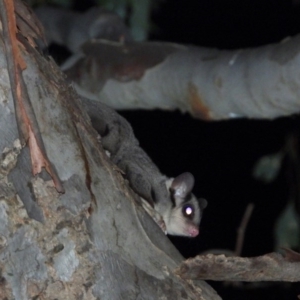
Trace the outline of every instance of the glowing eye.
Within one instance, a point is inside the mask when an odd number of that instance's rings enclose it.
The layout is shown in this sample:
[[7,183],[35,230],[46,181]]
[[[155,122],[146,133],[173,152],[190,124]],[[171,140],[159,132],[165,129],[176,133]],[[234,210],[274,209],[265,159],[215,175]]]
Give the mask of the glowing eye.
[[193,205],[189,204],[185,205],[184,205],[182,209],[182,212],[184,216],[190,219],[192,219],[194,216],[194,209]]

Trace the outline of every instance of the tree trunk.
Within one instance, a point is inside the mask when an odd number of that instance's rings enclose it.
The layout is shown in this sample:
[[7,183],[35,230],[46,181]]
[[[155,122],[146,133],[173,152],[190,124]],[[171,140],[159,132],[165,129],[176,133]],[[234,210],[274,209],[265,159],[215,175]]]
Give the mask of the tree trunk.
[[[94,131],[77,95],[53,61],[40,53],[26,25],[36,28],[31,15],[21,3],[16,2],[18,33],[18,47],[14,47],[15,37],[5,22],[6,17],[13,23],[10,0],[1,0],[1,17],[3,30],[0,55],[1,96],[0,105],[0,150],[2,154],[0,162],[0,186],[1,286],[0,299],[184,299],[221,299],[206,282],[183,280],[173,272],[183,259],[167,238],[138,203],[138,197],[129,187],[118,168],[112,163],[102,147],[98,134]],[[16,52],[24,61],[21,71],[20,57],[16,60]]]

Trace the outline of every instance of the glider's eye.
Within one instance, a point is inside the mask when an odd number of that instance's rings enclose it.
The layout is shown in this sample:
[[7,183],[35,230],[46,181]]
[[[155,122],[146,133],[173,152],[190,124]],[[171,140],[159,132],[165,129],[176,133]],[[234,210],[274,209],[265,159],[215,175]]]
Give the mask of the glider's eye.
[[189,219],[193,219],[194,217],[195,210],[193,205],[189,204],[185,204],[182,208],[182,212],[185,217]]

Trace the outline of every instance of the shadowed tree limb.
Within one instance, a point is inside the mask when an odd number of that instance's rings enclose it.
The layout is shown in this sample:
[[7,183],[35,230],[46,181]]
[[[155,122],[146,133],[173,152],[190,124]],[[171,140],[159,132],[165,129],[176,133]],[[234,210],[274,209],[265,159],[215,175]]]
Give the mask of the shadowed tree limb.
[[181,264],[174,273],[186,279],[197,279],[221,281],[277,281],[300,282],[300,254],[286,248],[286,256],[276,253],[272,253],[257,257],[250,258],[238,257],[227,257],[224,255],[217,255],[209,254],[189,259]]

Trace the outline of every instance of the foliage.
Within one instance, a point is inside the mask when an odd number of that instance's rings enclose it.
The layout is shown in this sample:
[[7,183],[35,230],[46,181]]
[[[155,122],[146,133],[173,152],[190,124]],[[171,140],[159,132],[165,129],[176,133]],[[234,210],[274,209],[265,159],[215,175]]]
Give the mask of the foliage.
[[[291,199],[286,206],[277,219],[274,230],[275,242],[275,249],[278,250],[283,247],[287,248],[300,249],[300,219],[295,207],[296,199],[298,198],[295,192],[297,189],[291,187],[292,186],[297,186],[300,180],[299,176],[295,176],[290,184],[290,198]],[[276,179],[280,171],[284,165],[283,160],[286,156],[292,167],[287,171],[290,172],[297,171],[294,173],[300,175],[297,170],[299,166],[299,159],[297,149],[297,138],[291,134],[287,138],[284,146],[281,151],[273,154],[266,155],[260,158],[254,167],[253,172],[253,177],[266,183],[271,183]]]
[[266,183],[269,183],[273,181],[278,175],[281,168],[282,162],[283,156],[284,158],[284,154],[281,150],[280,152],[263,156],[258,161],[254,166],[253,175],[256,179],[260,180]]
[[297,249],[299,246],[300,238],[299,217],[292,202],[289,202],[278,218],[275,227],[275,236],[276,242],[275,249],[278,250],[283,247],[288,248]]

